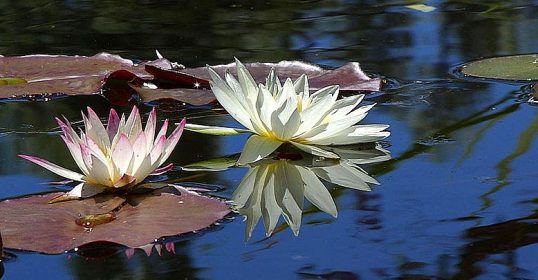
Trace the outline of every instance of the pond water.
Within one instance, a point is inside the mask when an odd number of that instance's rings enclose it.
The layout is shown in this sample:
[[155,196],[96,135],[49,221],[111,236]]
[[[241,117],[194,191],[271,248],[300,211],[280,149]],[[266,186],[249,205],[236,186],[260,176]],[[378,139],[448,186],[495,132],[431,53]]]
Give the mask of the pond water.
[[[125,1],[3,1],[0,6],[0,54],[9,56],[39,53],[92,55],[104,51],[135,59],[154,59],[156,48],[168,58],[188,66],[228,63],[236,56],[244,62],[300,60],[329,67],[338,67],[349,61],[358,61],[367,74],[386,77],[387,82],[383,90],[368,95],[365,100],[378,103],[363,122],[390,124],[391,136],[381,143],[393,159],[361,166],[381,184],[367,192],[326,184],[339,211],[336,219],[306,202],[298,237],[281,218],[273,235],[266,239],[262,221],[245,242],[245,223],[240,216],[234,215],[209,230],[183,236],[175,241],[175,253],[153,251],[149,257],[140,249],[129,259],[123,251],[103,258],[80,256],[74,252],[57,255],[10,251],[3,263],[4,279],[233,279],[538,279],[538,228],[536,224],[538,170],[534,166],[538,152],[538,108],[526,102],[532,93],[524,84],[460,79],[451,74],[455,66],[467,61],[489,56],[538,52],[538,1],[426,1],[437,10],[425,13],[406,7],[407,1]],[[53,116],[65,115],[70,120],[80,120],[80,111],[89,105],[104,117],[111,106],[105,98],[98,96],[81,96],[42,101],[0,103],[0,199],[57,189],[42,183],[59,179],[54,174],[17,158],[18,153],[37,155],[63,166],[76,168],[60,138]],[[169,161],[182,165],[241,152],[247,136],[214,137],[185,132]],[[220,188],[213,194],[229,200],[248,169],[244,168],[234,168],[219,172],[190,172],[175,170],[165,178],[171,180],[198,174],[187,182],[207,184]],[[139,104],[144,114],[157,105],[159,119],[169,118],[177,122],[185,116],[194,121],[223,125],[238,125],[230,116],[212,114],[208,109],[154,104]],[[128,112],[131,108],[114,106],[118,111]]]

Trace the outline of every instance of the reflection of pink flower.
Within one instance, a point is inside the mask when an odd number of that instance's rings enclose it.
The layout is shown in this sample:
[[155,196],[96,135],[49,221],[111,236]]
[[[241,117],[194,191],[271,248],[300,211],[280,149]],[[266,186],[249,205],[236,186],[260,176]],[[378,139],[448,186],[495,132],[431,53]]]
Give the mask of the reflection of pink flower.
[[167,159],[176,145],[183,131],[186,122],[184,118],[167,139],[166,134],[169,120],[166,120],[155,138],[156,121],[156,113],[154,108],[150,113],[145,129],[143,130],[140,114],[138,109],[135,105],[126,121],[124,114],[120,118],[114,109],[111,108],[106,128],[96,114],[91,108],[87,108],[88,114],[83,116],[85,131],[77,134],[67,119],[62,120],[55,118],[63,132],[62,137],[82,174],[66,169],[43,159],[26,155],[20,156],[63,177],[80,182],[68,195],[80,197],[102,192],[107,188],[119,188],[127,186],[132,186],[141,182],[149,175],[156,175],[164,173],[172,168],[172,164],[159,168]]

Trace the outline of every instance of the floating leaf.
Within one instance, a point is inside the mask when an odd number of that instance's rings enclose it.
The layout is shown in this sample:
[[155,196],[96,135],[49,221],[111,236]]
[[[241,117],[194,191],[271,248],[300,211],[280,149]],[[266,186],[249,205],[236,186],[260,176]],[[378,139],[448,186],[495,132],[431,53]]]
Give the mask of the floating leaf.
[[[341,91],[379,91],[381,84],[381,79],[368,77],[360,68],[359,63],[355,62],[350,62],[339,68],[332,70],[324,69],[318,66],[298,61],[282,61],[278,63],[246,63],[245,65],[257,83],[265,83],[265,80],[272,67],[275,68],[276,72],[280,79],[290,78],[294,80],[304,74],[308,75],[310,90],[316,90],[326,86],[338,84]],[[171,63],[167,63],[164,59],[160,59],[157,63],[152,62],[146,64],[146,70],[157,78],[177,83],[190,88],[197,87],[208,87],[210,78],[207,67],[176,69]],[[227,71],[237,76],[235,63],[223,65],[210,66],[222,76]]]
[[461,73],[467,76],[483,78],[520,81],[525,81],[538,80],[538,54],[528,54],[524,55],[518,55],[498,57],[489,58],[476,61],[465,64],[460,68]]
[[[195,105],[205,105],[215,101],[215,97],[209,89],[209,75],[206,67],[190,68],[179,67],[177,63],[172,63],[164,58],[138,64],[119,56],[106,53],[101,53],[91,57],[56,55],[34,55],[14,57],[0,57],[0,98],[12,98],[57,95],[86,95],[100,93],[104,88],[106,97],[115,104],[127,104],[134,92],[129,88],[125,89],[125,81],[129,81],[136,85],[132,87],[144,103],[162,99],[171,99]],[[369,78],[360,68],[358,63],[353,62],[333,70],[327,70],[317,66],[297,61],[283,61],[278,63],[256,63],[246,64],[258,82],[264,82],[267,75],[272,67],[276,67],[279,77],[296,79],[302,74],[307,74],[309,78],[310,88],[314,90],[330,85],[339,84],[342,91],[378,91],[382,81],[378,78]],[[235,72],[235,64],[213,66],[221,74],[226,71]],[[158,85],[156,89],[140,87],[143,83],[151,81]],[[118,80],[124,81],[124,84],[114,82]]]
[[[153,79],[152,75],[144,71],[143,65],[136,65],[130,60],[124,59],[119,56],[105,53],[101,53],[91,57],[56,55],[33,55],[14,57],[0,57],[0,79],[12,80],[6,85],[0,86],[0,98],[20,97],[29,95],[58,94],[58,93],[71,95],[82,94],[94,94],[99,92],[107,79],[111,77],[128,80],[137,79]],[[14,79],[22,80],[28,83],[14,83]]]
[[229,207],[222,201],[204,196],[182,189],[178,189],[179,193],[174,193],[157,190],[150,193],[130,195],[125,198],[111,195],[103,195],[88,199],[68,201],[55,204],[47,203],[53,198],[63,193],[50,193],[0,201],[0,230],[3,235],[5,248],[34,251],[51,254],[58,254],[80,246],[96,242],[108,242],[124,245],[128,247],[135,248],[144,246],[163,236],[172,236],[206,228],[229,213]]

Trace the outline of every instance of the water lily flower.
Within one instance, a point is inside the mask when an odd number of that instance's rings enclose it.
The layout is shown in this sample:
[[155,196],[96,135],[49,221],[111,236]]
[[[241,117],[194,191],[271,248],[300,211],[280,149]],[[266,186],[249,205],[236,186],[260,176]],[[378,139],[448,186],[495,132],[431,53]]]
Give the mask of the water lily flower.
[[387,131],[388,125],[373,124],[369,125],[357,125],[375,104],[363,106],[356,108],[363,99],[365,95],[356,95],[337,100],[339,89],[337,85],[325,87],[311,94],[309,89],[307,76],[303,75],[293,82],[288,78],[282,85],[273,68],[269,73],[265,85],[261,84],[257,85],[253,78],[244,65],[236,58],[237,80],[233,75],[226,73],[224,78],[220,77],[215,70],[209,67],[209,72],[212,80],[210,86],[218,101],[230,115],[247,129],[243,129],[209,126],[193,124],[187,124],[186,129],[207,134],[222,135],[229,135],[247,132],[255,133],[247,141],[245,149],[252,153],[243,153],[239,159],[239,164],[244,164],[261,159],[275,151],[280,145],[287,142],[308,153],[329,158],[339,158],[336,154],[321,149],[314,145],[344,145],[373,142],[386,138],[391,133]]
[[155,137],[157,120],[155,108],[151,111],[144,130],[138,108],[135,106],[126,120],[124,114],[120,118],[114,109],[110,110],[107,127],[105,127],[97,115],[91,108],[87,108],[88,115],[82,114],[85,130],[77,134],[68,120],[55,118],[63,133],[61,137],[67,146],[81,173],[72,171],[40,158],[26,155],[19,156],[65,178],[80,182],[75,188],[64,196],[71,198],[88,197],[107,190],[111,190],[133,186],[143,181],[147,176],[163,174],[173,168],[172,164],[160,167],[168,158],[176,145],[183,131],[186,122],[184,118],[171,134],[167,138],[168,118]]

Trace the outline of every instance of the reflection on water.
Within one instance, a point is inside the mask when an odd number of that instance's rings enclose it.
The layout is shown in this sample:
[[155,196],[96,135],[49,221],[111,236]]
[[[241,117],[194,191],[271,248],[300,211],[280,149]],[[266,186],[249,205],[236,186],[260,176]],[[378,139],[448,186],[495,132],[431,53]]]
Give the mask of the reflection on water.
[[255,163],[248,165],[248,171],[233,194],[232,200],[240,213],[246,216],[246,239],[250,238],[255,227],[262,216],[267,236],[272,234],[278,222],[281,214],[295,235],[299,234],[304,206],[304,197],[320,210],[335,217],[337,216],[337,208],[330,193],[320,179],[333,184],[362,191],[370,191],[369,184],[379,184],[376,180],[368,175],[359,165],[363,164],[381,162],[390,159],[389,152],[378,146],[373,149],[364,150],[349,148],[333,148],[332,152],[336,153],[342,158],[338,160],[332,160],[320,158],[297,152],[283,152]]

